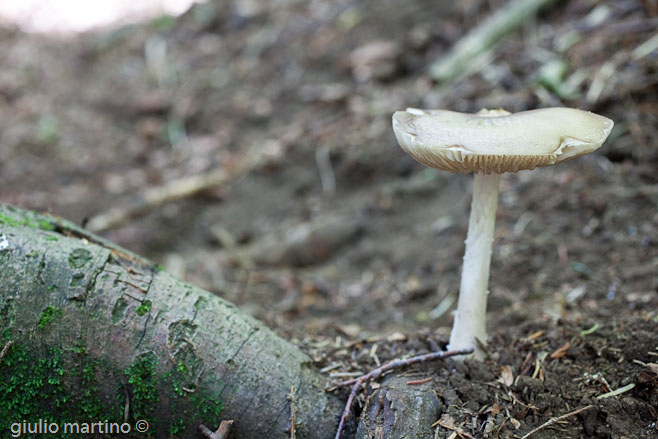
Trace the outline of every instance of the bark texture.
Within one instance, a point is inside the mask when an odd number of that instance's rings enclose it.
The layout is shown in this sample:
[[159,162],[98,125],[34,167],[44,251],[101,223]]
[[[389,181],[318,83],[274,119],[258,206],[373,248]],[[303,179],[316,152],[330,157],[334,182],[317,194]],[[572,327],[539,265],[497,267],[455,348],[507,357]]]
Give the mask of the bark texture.
[[[27,358],[41,365],[44,359],[56,358],[55,381],[21,384],[38,389],[33,401],[21,408],[15,388],[0,396],[0,409],[7,415],[39,420],[46,411],[53,412],[54,399],[76,417],[68,422],[92,422],[104,419],[85,419],[92,416],[102,416],[101,409],[70,405],[84,400],[84,392],[98,392],[92,397],[107,405],[108,417],[134,423],[138,417],[147,417],[150,427],[147,434],[137,433],[125,437],[198,438],[198,425],[203,421],[213,431],[223,419],[234,419],[232,436],[238,438],[289,438],[291,402],[294,406],[296,438],[328,438],[333,436],[343,404],[334,396],[326,393],[324,380],[312,367],[308,357],[262,324],[215,295],[185,283],[159,270],[151,263],[63,220],[0,205],[0,322],[5,340],[13,340],[10,352],[0,363],[0,375],[10,383],[21,378],[20,367],[28,368],[33,365],[20,363]],[[61,398],[52,389],[67,389],[76,397]],[[212,419],[220,400],[223,408],[218,419]],[[292,400],[288,397],[293,386],[296,394]]]
[[408,377],[391,376],[385,380],[381,387],[369,396],[361,416],[357,431],[357,439],[425,439],[435,437],[431,426],[439,417],[441,409],[441,404],[437,396],[431,388],[431,384],[407,385]]

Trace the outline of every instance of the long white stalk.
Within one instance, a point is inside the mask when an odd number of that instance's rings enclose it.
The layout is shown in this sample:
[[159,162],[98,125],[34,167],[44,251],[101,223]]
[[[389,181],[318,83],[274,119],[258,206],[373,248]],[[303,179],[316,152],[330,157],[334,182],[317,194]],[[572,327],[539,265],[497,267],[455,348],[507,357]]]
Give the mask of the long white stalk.
[[500,174],[475,174],[473,193],[465,251],[457,310],[450,338],[448,350],[475,348],[474,358],[483,358],[483,353],[479,348],[476,339],[485,345],[487,341],[486,330],[486,310],[490,265],[496,213],[498,200]]

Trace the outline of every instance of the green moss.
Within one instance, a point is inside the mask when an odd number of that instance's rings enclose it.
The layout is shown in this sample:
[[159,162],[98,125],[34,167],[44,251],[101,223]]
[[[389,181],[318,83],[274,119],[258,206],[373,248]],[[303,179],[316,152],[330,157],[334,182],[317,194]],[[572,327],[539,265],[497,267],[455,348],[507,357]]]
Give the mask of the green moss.
[[200,417],[206,425],[215,425],[219,421],[223,406],[220,399],[213,399],[209,393],[202,391],[194,392],[190,397],[190,401],[196,413],[196,415]]
[[5,215],[0,214],[0,224],[6,224],[12,226],[18,226],[19,224],[19,222],[13,218],[9,217]]
[[47,240],[45,241],[58,241],[58,238],[55,236],[51,235],[47,235],[45,239]]
[[37,226],[27,218],[20,220],[1,214],[0,215],[0,224],[6,224],[10,226],[16,227],[21,226],[26,226],[32,228],[37,228]]
[[194,306],[194,308],[197,310],[203,309],[207,307],[207,301],[204,297],[200,297],[195,301]]
[[38,220],[38,225],[41,230],[49,231],[53,231],[57,229],[56,228],[55,225],[45,220],[42,219]]
[[171,388],[176,396],[180,397],[184,397],[185,393],[184,388],[185,388],[185,384],[187,369],[183,364],[179,364],[174,370],[166,374],[165,378],[171,383]]
[[62,312],[60,308],[49,306],[42,312],[38,320],[37,325],[38,329],[43,329],[51,323],[55,319],[60,316],[61,316]]
[[144,300],[136,309],[136,313],[141,316],[145,315],[147,313],[151,310],[152,304],[153,303],[149,300]]
[[[203,389],[219,387],[217,382],[200,384],[201,380],[197,376],[194,383],[190,385],[190,368],[180,363],[169,371],[159,372],[159,359],[151,352],[140,355],[126,368],[119,370],[88,355],[86,346],[78,345],[71,348],[55,347],[44,349],[26,346],[15,342],[0,363],[0,431],[11,431],[12,424],[23,421],[33,423],[41,420],[62,425],[66,422],[94,422],[100,420],[120,424],[124,422],[124,410],[128,396],[130,410],[128,422],[133,423],[139,419],[147,420],[154,427],[158,421],[158,407],[161,401],[167,401],[167,409],[172,415],[171,424],[163,427],[168,429],[172,438],[180,437],[190,429],[196,430],[198,424],[216,425],[220,418],[222,407],[219,398]],[[125,439],[140,439],[155,437],[155,427],[151,432],[127,435]],[[48,434],[49,438],[60,439],[69,438],[61,430],[59,434]],[[109,381],[118,383],[114,391],[101,384]],[[6,327],[3,331],[5,341],[10,338],[10,331]],[[110,436],[97,435],[98,439],[109,439]]]
[[[199,382],[198,377],[193,377],[189,368],[182,363],[178,363],[172,370],[162,373],[157,373],[158,361],[154,354],[149,352],[139,357],[125,370],[124,374],[128,380],[128,388],[131,395],[131,407],[133,419],[155,420],[157,404],[162,396],[157,389],[169,389],[168,399],[171,411],[174,415],[170,429],[172,437],[182,434],[189,428],[188,422],[202,422],[209,425],[218,423],[223,407],[219,398],[198,386]],[[125,403],[125,397],[120,403]]]
[[156,367],[157,361],[154,354],[150,352],[141,356],[127,368],[124,371],[131,393],[131,407],[134,418],[139,419],[153,420],[155,415],[155,408],[158,400]]
[[126,309],[128,305],[128,303],[125,299],[121,297],[115,303],[114,307],[112,311],[112,321],[113,323],[117,323],[122,319]]
[[[52,355],[48,358],[33,359],[23,347],[14,345],[3,360],[3,379],[0,383],[0,392],[3,396],[0,400],[0,431],[8,431],[10,422],[25,419],[29,416],[42,410],[40,402],[43,396],[52,396],[58,393],[61,387],[61,375],[63,371],[59,365],[59,359],[58,355]],[[51,413],[44,413],[43,419],[53,420]],[[58,406],[61,399],[56,399],[52,405]]]
[[[213,425],[217,423],[223,408],[221,401],[216,395],[212,395],[204,389],[199,387],[198,379],[194,379],[189,368],[184,363],[178,363],[175,368],[163,375],[163,379],[169,383],[171,391],[170,400],[173,407],[182,407],[182,402],[190,402],[186,406],[179,411],[179,419],[172,423],[170,431],[173,437],[185,431],[188,426],[184,420],[193,420],[197,419],[207,425]],[[211,387],[218,387],[219,382],[213,382]]]
[[77,287],[82,285],[85,275],[84,273],[79,272],[72,275],[69,285],[71,287]]
[[56,226],[50,222],[44,219],[40,219],[41,215],[36,212],[31,212],[36,218],[36,223],[27,218],[19,219],[14,218],[6,215],[0,214],[0,224],[4,224],[15,227],[24,226],[35,229],[39,229],[47,231],[52,231],[56,230]]
[[[96,374],[100,366],[100,362],[90,361],[85,355],[77,359],[61,348],[51,348],[43,352],[39,353],[20,344],[14,343],[0,365],[0,431],[11,431],[13,422],[36,422],[40,419],[46,421],[60,424],[83,418],[109,420],[121,422],[121,409],[112,409],[104,403],[98,389]],[[63,435],[47,435],[57,439]],[[80,360],[80,368],[75,364]]]
[[79,269],[83,267],[93,259],[93,257],[90,251],[86,249],[82,248],[77,248],[71,252],[68,259],[69,266],[74,269]]
[[170,430],[170,434],[172,437],[176,437],[184,432],[187,427],[184,419],[181,418],[176,422],[171,425]]

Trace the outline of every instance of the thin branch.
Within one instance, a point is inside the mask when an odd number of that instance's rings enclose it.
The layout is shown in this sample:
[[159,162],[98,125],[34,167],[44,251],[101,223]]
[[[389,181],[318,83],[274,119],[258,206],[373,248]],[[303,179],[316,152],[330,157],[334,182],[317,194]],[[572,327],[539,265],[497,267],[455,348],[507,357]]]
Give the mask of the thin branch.
[[8,340],[0,353],[0,363],[4,357],[13,343],[13,340]]
[[354,384],[358,381],[366,382],[377,378],[387,371],[423,362],[427,362],[459,355],[466,355],[472,353],[473,348],[460,350],[435,352],[414,357],[393,360],[376,369],[373,370],[369,373],[356,378],[341,382],[336,385],[338,388]]
[[227,439],[230,432],[234,421],[232,420],[225,420],[221,421],[220,425],[217,430],[213,432],[204,425],[202,424],[199,425],[199,430],[205,438],[210,439]]
[[354,400],[359,389],[363,383],[363,381],[358,381],[354,383],[351,391],[342,414],[338,428],[336,434],[335,439],[340,439],[341,434],[345,423],[349,416]]
[[321,183],[323,193],[330,196],[334,195],[336,190],[336,181],[330,157],[329,150],[326,146],[321,146],[316,149],[315,156],[316,164],[319,172]]
[[598,396],[597,395],[596,399],[603,399],[614,396],[617,396],[624,393],[629,391],[635,388],[635,383],[631,383],[627,385],[617,389]]
[[237,165],[195,175],[183,177],[166,183],[160,186],[151,187],[142,192],[136,201],[124,206],[115,207],[93,217],[86,224],[86,229],[95,232],[101,232],[124,224],[131,219],[145,214],[166,203],[194,196],[205,191],[222,186],[239,177],[246,174],[267,163],[268,159],[277,157],[268,157],[261,154],[248,153]]
[[230,176],[222,170],[218,170],[187,177],[168,182],[161,186],[153,187],[144,191],[137,200],[128,205],[115,207],[90,219],[85,227],[92,232],[101,232],[124,224],[134,217],[141,216],[158,207],[169,202],[193,196],[201,192],[223,185],[228,181]]
[[93,232],[103,231],[123,225],[131,219],[147,213],[166,203],[190,197],[211,189],[224,186],[242,176],[247,175],[258,168],[281,161],[287,149],[299,139],[304,133],[303,124],[293,124],[281,138],[276,142],[276,146],[271,148],[258,148],[248,151],[242,156],[233,160],[221,169],[184,177],[144,190],[134,202],[125,206],[116,207],[92,217],[88,222],[86,228]]
[[339,388],[344,386],[353,385],[340,421],[336,434],[335,439],[340,439],[340,437],[346,421],[349,417],[354,400],[359,389],[364,383],[377,378],[386,372],[395,369],[423,362],[433,361],[459,355],[466,355],[472,353],[474,349],[469,349],[440,352],[435,352],[405,359],[398,359],[391,361],[380,367],[368,373],[357,378],[341,382],[335,386]]
[[290,393],[287,398],[290,402],[290,439],[296,439],[295,413],[296,411],[296,390],[294,386],[291,387]]
[[528,439],[532,435],[552,425],[578,414],[590,409],[594,407],[594,405],[589,405],[557,417],[550,418],[548,421],[536,428],[524,435],[521,439]]
[[539,9],[550,4],[554,0],[515,0],[510,2],[504,7],[500,9],[480,25],[472,30],[457,42],[449,53],[438,60],[430,67],[430,74],[432,78],[442,83],[446,83],[461,76],[481,60],[481,55],[505,36],[527,21],[529,16],[536,13]]
[[407,385],[419,385],[424,384],[433,380],[433,378],[431,377],[426,377],[428,378],[417,380],[411,380],[406,382]]

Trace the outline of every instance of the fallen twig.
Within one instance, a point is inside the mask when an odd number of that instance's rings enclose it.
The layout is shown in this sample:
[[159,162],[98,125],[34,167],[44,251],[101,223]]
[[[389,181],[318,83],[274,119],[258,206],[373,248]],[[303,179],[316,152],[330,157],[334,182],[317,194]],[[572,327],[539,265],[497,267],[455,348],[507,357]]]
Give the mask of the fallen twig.
[[330,157],[329,150],[326,146],[321,146],[316,149],[315,158],[321,181],[322,191],[325,195],[331,196],[335,194],[336,188],[336,181]]
[[430,72],[431,77],[440,82],[448,82],[469,71],[471,66],[478,61],[479,56],[496,43],[504,36],[526,21],[529,16],[554,0],[516,0],[509,3],[457,42],[449,53],[431,65]]
[[197,175],[184,177],[167,183],[161,186],[153,187],[142,193],[138,200],[128,205],[116,207],[93,217],[88,221],[86,228],[93,232],[101,232],[123,224],[132,218],[142,215],[159,206],[169,202],[189,197],[226,183],[230,177],[225,171],[219,170]]
[[557,417],[550,418],[548,421],[524,435],[521,439],[527,439],[532,435],[552,425],[578,414],[590,409],[594,407],[594,405],[589,405]]
[[349,396],[338,427],[335,439],[339,439],[345,423],[349,416],[353,402],[360,387],[365,383],[371,380],[379,377],[386,372],[395,369],[423,362],[427,362],[459,355],[466,355],[472,353],[474,349],[466,349],[453,351],[435,352],[405,359],[398,359],[391,361],[376,369],[368,373],[357,378],[341,382],[336,385],[337,388],[353,385]]
[[614,88],[614,84],[610,80],[621,65],[627,62],[631,59],[636,62],[640,60],[658,48],[658,34],[652,35],[652,37],[645,41],[630,52],[625,51],[616,53],[610,60],[605,62],[594,76],[592,80],[588,91],[586,95],[587,102],[591,105],[596,104],[600,99],[606,89]]
[[0,350],[0,363],[4,357],[9,349],[13,343],[13,340],[8,340],[10,341],[7,341],[2,350],[1,352]]
[[404,359],[399,359],[393,360],[370,372],[357,378],[341,382],[336,385],[338,388],[350,385],[356,383],[357,381],[366,382],[377,378],[387,371],[423,362],[427,362],[459,355],[466,355],[472,353],[473,348],[461,350],[449,351],[434,352]]
[[363,383],[363,381],[359,381],[357,380],[354,384],[352,388],[341,417],[339,425],[336,434],[335,439],[340,439],[341,434],[345,423],[349,416],[354,399],[359,389]]
[[160,186],[150,188],[141,193],[138,200],[125,206],[114,208],[93,217],[87,222],[86,229],[95,232],[104,231],[120,225],[137,216],[142,215],[166,203],[189,197],[226,184],[263,166],[280,161],[287,149],[303,135],[303,125],[294,124],[276,143],[276,147],[265,151],[259,148],[246,152],[242,157],[231,160],[225,168],[196,175],[183,177],[166,183]]
[[287,398],[290,402],[290,439],[295,439],[296,437],[295,417],[296,405],[296,400],[295,395],[296,397],[295,387],[291,386],[290,393]]
[[603,394],[596,397],[596,399],[603,399],[614,396],[617,396],[631,390],[635,388],[635,383],[630,383],[630,384]]
[[202,424],[199,425],[199,431],[208,439],[226,439],[230,433],[234,420],[225,420],[220,423],[218,429],[213,433],[209,428]]
[[433,378],[431,377],[426,377],[428,378],[417,380],[411,380],[406,382],[407,385],[418,385],[426,383],[432,381]]
[[132,203],[124,206],[116,207],[93,217],[86,223],[86,229],[97,233],[123,224],[132,218],[142,215],[166,203],[186,198],[223,185],[240,176],[244,175],[265,164],[267,160],[276,158],[254,153],[248,154],[235,166],[230,166],[226,169],[220,169],[196,175],[183,177],[146,190]]

